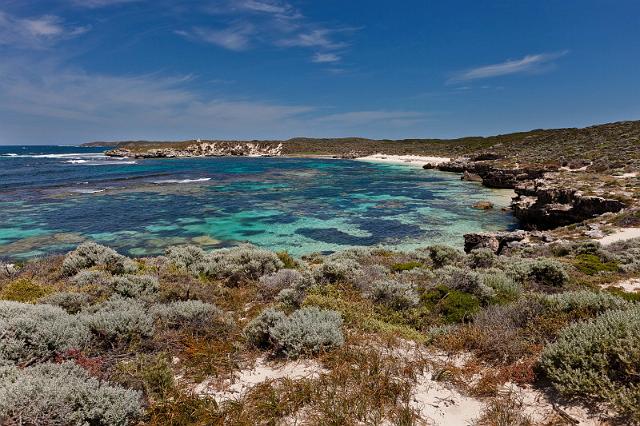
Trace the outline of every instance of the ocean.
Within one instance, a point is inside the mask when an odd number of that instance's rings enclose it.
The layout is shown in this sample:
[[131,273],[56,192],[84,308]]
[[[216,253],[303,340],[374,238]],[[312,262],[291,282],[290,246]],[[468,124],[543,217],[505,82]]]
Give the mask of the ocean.
[[[475,183],[461,181],[459,175],[406,166],[359,161],[309,158],[254,158],[240,157],[161,159],[117,159],[104,156],[104,148],[61,146],[2,146],[0,150],[0,259],[16,260],[66,251],[88,239],[110,246],[125,254],[139,256],[160,254],[170,245],[195,244],[207,249],[225,247],[247,242],[273,250],[285,250],[295,255],[317,252],[327,253],[353,247],[382,245],[393,249],[406,250],[436,243],[462,247],[464,233],[513,229],[517,224],[510,212],[500,208],[508,206],[511,191],[490,189]],[[483,200],[493,201],[497,208],[488,211],[474,209],[472,204]]]

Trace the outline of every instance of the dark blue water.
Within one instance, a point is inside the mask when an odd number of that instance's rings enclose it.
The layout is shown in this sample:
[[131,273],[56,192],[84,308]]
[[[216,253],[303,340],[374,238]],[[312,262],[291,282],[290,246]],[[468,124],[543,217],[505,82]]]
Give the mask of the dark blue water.
[[426,244],[443,243],[461,246],[463,233],[513,228],[516,224],[511,214],[500,210],[482,211],[471,208],[476,201],[491,200],[499,206],[508,206],[510,191],[487,189],[477,184],[460,181],[458,175],[409,167],[344,160],[288,158],[205,158],[142,160],[114,159],[103,156],[103,148],[0,146],[0,258],[20,258],[67,250],[86,239],[92,239],[133,255],[160,254],[167,245],[191,243],[207,248],[222,247],[247,241],[270,249],[287,250],[294,254],[333,251],[356,246],[384,245],[399,249],[409,249]]

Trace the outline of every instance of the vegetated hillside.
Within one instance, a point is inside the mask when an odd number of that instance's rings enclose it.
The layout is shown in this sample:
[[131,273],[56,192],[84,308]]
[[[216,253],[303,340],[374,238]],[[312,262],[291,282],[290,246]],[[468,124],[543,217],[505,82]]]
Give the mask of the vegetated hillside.
[[[575,128],[544,130],[538,130],[486,137],[469,137],[448,140],[436,139],[375,140],[360,138],[295,138],[284,141],[224,141],[204,140],[200,142],[240,143],[249,142],[258,142],[275,145],[283,143],[283,155],[325,155],[346,156],[354,154],[367,155],[376,153],[444,156],[448,157],[469,156],[485,152],[490,152],[526,163],[546,164],[585,160],[606,162],[637,161],[640,157],[640,121],[627,121],[582,128]],[[194,141],[168,142],[131,141],[118,143],[117,146],[137,152],[155,148],[183,148],[199,142]]]
[[[130,259],[96,243],[85,243],[67,255],[33,260],[18,267],[0,264],[0,424],[237,425],[270,424],[462,424],[497,425],[598,424],[598,415],[608,424],[637,424],[640,420],[639,364],[640,354],[640,295],[604,286],[640,276],[640,239],[602,247],[592,242],[557,242],[543,247],[519,249],[497,256],[486,248],[466,254],[446,246],[430,246],[411,252],[395,252],[381,248],[352,250],[325,256],[313,255],[298,259],[250,246],[207,252],[193,246],[171,248],[162,257]],[[561,398],[580,401],[575,407]]]

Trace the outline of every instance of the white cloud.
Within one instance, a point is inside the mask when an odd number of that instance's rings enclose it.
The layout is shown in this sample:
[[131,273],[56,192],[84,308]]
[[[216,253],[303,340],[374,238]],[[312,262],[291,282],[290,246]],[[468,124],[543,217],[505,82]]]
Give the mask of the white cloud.
[[283,47],[318,47],[329,50],[337,49],[345,47],[347,45],[342,42],[335,42],[330,36],[337,31],[326,29],[315,29],[307,32],[301,32],[292,37],[284,39],[278,40],[276,44]]
[[514,74],[531,72],[540,70],[542,66],[551,64],[553,60],[566,55],[569,51],[562,51],[562,52],[527,55],[521,59],[513,60],[508,60],[501,63],[483,66],[467,70],[454,75],[448,82],[458,82],[489,78]]
[[254,26],[247,23],[237,24],[227,28],[219,30],[198,27],[189,32],[177,32],[188,37],[196,38],[207,43],[213,44],[229,50],[240,51],[250,48],[251,37],[254,32]]
[[16,48],[40,48],[45,47],[57,41],[74,37],[88,31],[90,27],[83,27],[79,26],[73,27],[65,25],[62,19],[53,15],[45,15],[37,17],[19,18],[0,11],[0,45],[5,45]]
[[319,52],[314,54],[312,61],[316,63],[332,63],[337,62],[341,60],[340,56],[334,53],[319,53]]

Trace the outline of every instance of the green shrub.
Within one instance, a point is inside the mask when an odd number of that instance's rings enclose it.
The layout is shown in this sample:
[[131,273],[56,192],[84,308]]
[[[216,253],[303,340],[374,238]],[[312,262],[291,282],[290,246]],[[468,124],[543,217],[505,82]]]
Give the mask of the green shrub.
[[580,254],[575,257],[574,266],[581,272],[588,275],[595,275],[601,272],[615,272],[619,270],[619,264],[615,261],[611,261],[603,262],[599,256],[594,254]]
[[528,265],[528,277],[537,283],[549,286],[558,287],[562,287],[567,284],[569,277],[562,263],[551,259],[543,258],[539,258]]
[[431,260],[435,268],[440,268],[448,265],[452,265],[460,263],[464,258],[464,254],[460,251],[452,247],[443,245],[434,245],[427,248]]
[[0,423],[5,424],[44,425],[132,425],[143,413],[140,393],[102,382],[88,375],[86,371],[73,363],[55,364],[47,363],[24,369],[13,367],[0,367]]
[[479,272],[452,266],[445,266],[439,272],[438,277],[441,283],[447,287],[467,293],[471,293],[477,297],[484,303],[490,302],[496,295],[495,290],[483,283],[483,277]]
[[545,348],[540,359],[540,365],[544,373],[561,393],[571,397],[579,396],[605,402],[636,422],[640,421],[640,307],[622,311],[609,311],[592,320],[572,325],[562,330],[556,342]]
[[32,302],[46,295],[49,291],[49,289],[28,279],[19,279],[9,283],[0,292],[0,299],[21,302]]
[[117,253],[117,252],[107,247],[98,244],[94,242],[87,242],[80,245],[73,251],[66,255],[62,267],[62,271],[65,275],[70,276],[75,274],[81,270],[95,266],[99,266],[114,274],[131,273],[137,271],[137,265],[130,259]]
[[423,263],[415,261],[411,261],[409,262],[397,263],[393,264],[390,268],[392,272],[396,272],[409,271],[413,269],[418,268],[423,266]]
[[80,311],[90,303],[90,296],[84,293],[66,292],[59,292],[50,294],[38,300],[38,303],[59,306],[69,313],[74,314]]
[[114,379],[120,384],[124,385],[128,388],[131,388],[143,390],[150,397],[156,399],[162,399],[169,395],[175,388],[174,376],[171,367],[170,358],[168,355],[160,353],[155,355],[140,354],[133,359],[118,364]]
[[491,249],[485,248],[479,248],[471,251],[467,256],[467,263],[470,267],[475,269],[484,268],[491,268],[496,264],[497,260],[497,255]]
[[517,300],[522,295],[522,287],[512,279],[504,272],[498,269],[489,269],[480,272],[480,280],[482,284],[494,290],[495,294],[495,300],[499,303],[503,303]]
[[99,305],[93,306],[86,310],[82,315],[83,320],[96,335],[108,341],[128,341],[138,337],[145,337],[150,336],[153,332],[153,320],[142,304],[134,299],[113,298]]
[[281,261],[283,263],[283,267],[289,269],[295,269],[298,265],[298,264],[294,258],[286,251],[281,251],[276,253],[278,257]]
[[164,327],[169,328],[180,328],[184,327],[199,328],[204,328],[211,325],[214,321],[222,316],[222,311],[213,304],[205,303],[198,300],[193,300],[189,301],[179,301],[166,304],[155,305],[150,309],[150,313],[155,320]]
[[91,336],[87,327],[75,316],[70,315],[61,308],[48,305],[34,305],[8,301],[2,301],[0,305],[0,365],[10,363],[20,363],[28,361],[46,360],[53,357],[58,353],[73,349],[83,349],[88,343]]
[[249,342],[258,347],[272,347],[277,353],[281,353],[288,357],[297,357],[303,354],[311,354],[341,346],[344,342],[342,331],[342,318],[338,312],[327,310],[321,310],[315,307],[307,307],[295,311],[288,317],[280,311],[268,310],[264,312],[250,323],[245,330],[245,334]]
[[382,280],[374,283],[371,290],[370,297],[375,302],[383,304],[391,309],[402,310],[416,306],[419,302],[420,298],[412,286],[408,284],[392,280]]
[[157,277],[146,275],[137,275],[127,274],[120,276],[114,277],[111,284],[115,293],[123,297],[131,297],[133,298],[140,297],[152,294],[158,291],[159,287],[159,283]]
[[545,296],[543,300],[547,307],[555,311],[560,311],[582,315],[596,315],[605,311],[615,309],[622,309],[632,307],[632,304],[621,298],[606,292],[595,292],[587,290],[566,292]]
[[253,346],[264,349],[270,347],[272,343],[271,334],[271,328],[281,321],[287,321],[287,316],[281,311],[270,308],[265,310],[252,320],[248,324],[245,328],[244,333],[247,340]]
[[475,313],[479,311],[480,307],[480,303],[478,299],[472,295],[461,291],[451,289],[445,286],[439,286],[423,295],[423,300],[438,313],[442,316],[447,323],[456,323],[469,321]]

